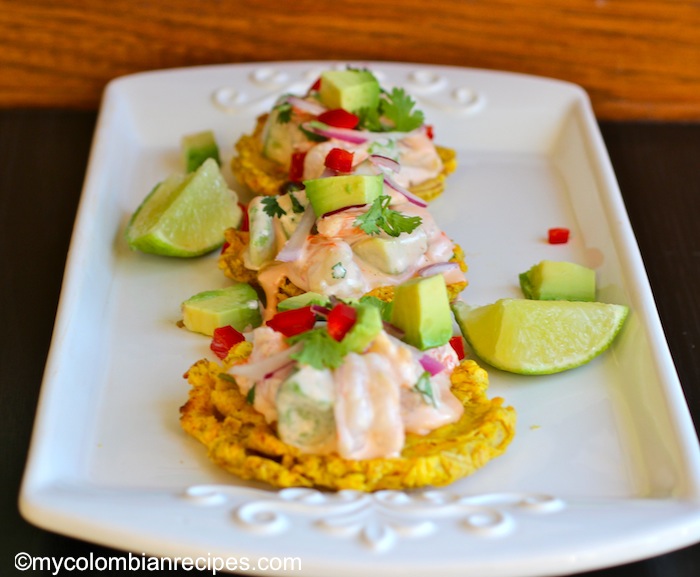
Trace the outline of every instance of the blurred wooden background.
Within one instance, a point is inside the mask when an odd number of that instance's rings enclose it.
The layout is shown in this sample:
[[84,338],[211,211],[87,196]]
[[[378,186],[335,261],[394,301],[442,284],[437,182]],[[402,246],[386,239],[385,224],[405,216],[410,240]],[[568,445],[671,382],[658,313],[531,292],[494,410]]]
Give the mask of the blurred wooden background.
[[638,119],[700,121],[700,1],[668,0],[338,0],[139,0],[0,0],[0,108],[25,107],[97,108],[104,85],[114,77],[138,71],[182,66],[257,61],[323,59],[344,60],[389,60],[445,64],[523,72],[568,80],[581,85],[589,92],[599,120]]

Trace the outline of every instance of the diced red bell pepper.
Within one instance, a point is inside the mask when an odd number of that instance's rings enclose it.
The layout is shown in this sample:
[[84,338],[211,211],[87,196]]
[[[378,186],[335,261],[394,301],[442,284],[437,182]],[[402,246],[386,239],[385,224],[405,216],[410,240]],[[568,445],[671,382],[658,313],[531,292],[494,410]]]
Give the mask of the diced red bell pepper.
[[548,231],[548,242],[551,244],[563,244],[568,242],[569,238],[570,230],[567,228],[550,228]]
[[271,319],[267,321],[267,325],[287,337],[289,337],[311,330],[316,322],[316,317],[309,306],[276,313]]
[[304,171],[304,163],[306,155],[306,152],[293,152],[291,158],[291,163],[289,173],[289,181],[301,181],[303,177]]
[[464,342],[462,336],[457,335],[451,338],[449,342],[452,347],[458,355],[459,361],[465,358]]
[[214,330],[210,348],[220,359],[224,359],[233,346],[245,340],[244,335],[231,326],[227,326],[219,327]]
[[249,222],[248,209],[247,205],[241,203],[237,203],[242,210],[242,219],[239,228],[240,231],[245,231],[245,232],[249,231]]
[[318,116],[318,120],[323,123],[338,128],[343,128],[352,129],[356,128],[360,120],[358,116],[347,111],[341,108],[328,110]]
[[426,135],[427,135],[429,139],[433,140],[434,138],[434,130],[432,125],[425,125],[425,127]]
[[318,91],[320,90],[321,86],[321,77],[318,77],[313,84],[309,87],[309,92]]
[[341,341],[354,325],[357,319],[357,310],[351,306],[344,303],[337,303],[331,310],[327,318],[327,329],[330,336],[337,341]]
[[328,153],[325,159],[324,163],[326,167],[338,172],[347,173],[351,172],[352,168],[354,155],[352,152],[339,148],[333,148]]

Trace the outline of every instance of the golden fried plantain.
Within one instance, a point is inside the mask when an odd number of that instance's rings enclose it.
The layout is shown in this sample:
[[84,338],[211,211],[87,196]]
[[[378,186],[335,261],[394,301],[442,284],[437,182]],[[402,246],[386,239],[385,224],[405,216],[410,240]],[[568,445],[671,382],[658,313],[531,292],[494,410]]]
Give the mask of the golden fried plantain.
[[516,413],[512,407],[505,407],[503,398],[487,398],[488,374],[472,360],[463,360],[451,375],[452,391],[466,409],[459,421],[439,428],[423,436],[408,433],[400,457],[363,460],[348,460],[335,455],[320,455],[306,454],[280,440],[271,424],[247,402],[232,378],[225,373],[226,367],[246,361],[253,346],[245,341],[234,347],[222,365],[203,359],[193,365],[185,376],[191,385],[188,401],[181,408],[181,427],[207,447],[209,456],[215,464],[243,479],[260,481],[279,487],[315,487],[334,490],[351,489],[365,491],[409,489],[426,486],[443,486],[472,473],[505,451],[515,434]]

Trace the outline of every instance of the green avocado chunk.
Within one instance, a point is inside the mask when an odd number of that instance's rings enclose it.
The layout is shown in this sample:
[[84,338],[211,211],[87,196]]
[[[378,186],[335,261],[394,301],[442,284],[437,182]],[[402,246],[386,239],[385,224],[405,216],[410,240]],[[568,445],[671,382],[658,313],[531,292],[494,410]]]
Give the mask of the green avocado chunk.
[[349,112],[355,113],[364,108],[375,109],[379,106],[380,88],[379,82],[369,70],[353,70],[334,70],[326,71],[321,75],[320,100],[327,107],[333,109],[342,108]]
[[383,328],[383,323],[380,308],[371,303],[359,303],[354,306],[357,312],[357,317],[355,323],[344,337],[341,342],[346,352],[362,353],[367,348],[380,332]]
[[329,306],[329,298],[319,293],[311,292],[307,292],[299,295],[293,296],[279,302],[276,309],[281,312],[301,308],[311,305]]
[[240,332],[259,326],[262,322],[257,292],[251,286],[245,283],[237,283],[226,288],[200,292],[182,303],[183,324],[188,330],[211,336],[216,328],[230,325]]
[[519,275],[519,282],[524,295],[527,299],[538,300],[557,300],[584,301],[591,302],[596,300],[596,271],[574,263],[563,261],[554,261],[544,260]]
[[194,171],[209,158],[213,158],[220,166],[221,164],[219,149],[212,130],[207,130],[200,132],[184,135],[181,140],[181,148],[185,169],[188,173]]
[[370,204],[383,193],[383,175],[367,175],[353,174],[311,179],[304,181],[307,196],[317,217],[347,207],[358,205]]
[[379,309],[382,320],[388,323],[392,322],[391,321],[391,313],[393,305],[393,301],[385,301],[375,296],[369,295],[365,295],[359,299],[359,303],[365,303],[370,304],[375,307]]
[[422,350],[443,345],[449,341],[453,334],[453,323],[446,283],[442,275],[415,278],[395,287],[392,310],[391,323],[405,332],[404,341]]

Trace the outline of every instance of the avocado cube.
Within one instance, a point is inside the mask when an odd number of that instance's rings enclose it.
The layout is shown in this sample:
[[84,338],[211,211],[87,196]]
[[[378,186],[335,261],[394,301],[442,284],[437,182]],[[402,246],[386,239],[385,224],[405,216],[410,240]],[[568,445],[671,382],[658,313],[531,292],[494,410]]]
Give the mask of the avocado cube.
[[327,71],[321,74],[320,98],[322,103],[329,108],[333,109],[340,108],[350,112],[355,113],[364,108],[375,109],[379,106],[380,88],[379,83],[374,75],[369,70],[337,70]]
[[405,332],[403,340],[421,350],[444,345],[449,341],[453,334],[453,321],[446,284],[443,275],[434,275],[429,277],[421,277],[412,279],[400,285],[395,288],[391,319],[391,323]]
[[193,172],[209,158],[213,158],[221,166],[221,162],[218,145],[211,130],[208,130],[186,135],[181,138],[181,147],[184,165],[186,172]]
[[305,293],[287,298],[279,302],[277,306],[278,311],[281,312],[301,308],[312,305],[327,306],[330,304],[329,298],[319,293],[309,291]]
[[183,324],[190,331],[200,333],[211,336],[216,328],[230,325],[240,332],[259,326],[262,322],[257,292],[249,285],[245,283],[237,283],[226,288],[200,292],[182,303]]
[[383,175],[369,175],[351,174],[312,179],[304,181],[307,196],[318,218],[330,212],[351,206],[369,204],[373,203],[383,192]]
[[596,295],[596,278],[595,271],[586,267],[570,262],[544,260],[518,276],[521,288],[525,297],[534,300],[546,300],[595,301]]
[[380,308],[371,303],[359,303],[356,305],[357,317],[355,323],[341,341],[346,352],[363,353],[372,342],[383,329],[383,323]]

